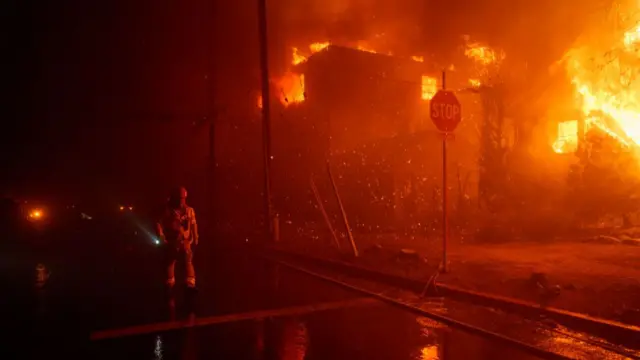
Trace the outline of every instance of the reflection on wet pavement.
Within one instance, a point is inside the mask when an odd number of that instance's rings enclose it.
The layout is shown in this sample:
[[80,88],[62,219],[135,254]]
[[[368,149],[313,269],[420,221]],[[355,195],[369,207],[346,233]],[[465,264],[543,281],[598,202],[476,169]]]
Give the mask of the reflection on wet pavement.
[[[97,359],[279,359],[283,360],[322,359],[374,360],[379,359],[469,360],[494,359],[535,359],[529,355],[486,339],[455,330],[424,317],[420,317],[387,305],[374,306],[357,306],[284,317],[272,317],[261,320],[252,319],[209,326],[203,326],[93,342],[89,357]],[[175,302],[175,309],[163,300],[161,288],[146,287],[114,282],[118,289],[108,293],[106,286],[98,295],[103,296],[105,303],[97,303],[96,309],[104,311],[92,313],[91,326],[92,330],[163,321],[173,316],[184,320],[195,312],[199,318],[269,309],[280,309],[289,307],[355,299],[357,295],[305,275],[252,258],[236,255],[215,263],[201,277],[206,279],[197,294],[178,291],[169,300]],[[410,300],[431,311],[468,319],[472,318],[502,333],[515,334],[533,343],[573,358],[584,359],[619,359],[597,346],[585,345],[581,334],[572,334],[569,330],[558,327],[550,329],[519,322],[494,310],[461,308],[450,302],[437,299]],[[388,294],[401,297],[406,295],[401,291],[381,289]],[[233,269],[233,276],[229,276],[229,269]]]

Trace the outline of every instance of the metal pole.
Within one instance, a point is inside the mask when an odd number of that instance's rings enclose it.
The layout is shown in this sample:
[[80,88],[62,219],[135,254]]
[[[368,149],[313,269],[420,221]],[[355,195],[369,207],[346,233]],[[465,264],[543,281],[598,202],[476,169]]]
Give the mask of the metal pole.
[[273,234],[273,212],[271,190],[270,165],[271,159],[271,133],[270,110],[270,91],[269,78],[268,55],[267,26],[267,11],[266,0],[258,0],[258,13],[260,41],[260,56],[262,99],[262,118],[264,169],[264,193],[265,221],[266,229],[269,239],[272,240]]
[[[448,227],[448,200],[447,177],[447,134],[446,131],[443,135],[442,150],[443,172],[442,204],[443,208],[443,241],[442,272],[445,273],[448,271],[447,260]],[[442,73],[442,90],[446,90],[446,74],[444,70]]]
[[340,251],[341,247],[337,236],[329,218],[323,203],[322,199],[313,179],[313,176],[311,176],[310,181],[311,188],[313,193],[315,197],[319,208],[327,225],[329,230],[336,245]]
[[355,243],[351,229],[348,222],[347,216],[336,185],[335,180],[332,173],[330,164],[331,163],[327,162],[327,169],[329,177],[331,181],[335,196],[339,206],[347,233],[349,239],[351,244],[354,256],[357,257],[359,256],[359,252]]

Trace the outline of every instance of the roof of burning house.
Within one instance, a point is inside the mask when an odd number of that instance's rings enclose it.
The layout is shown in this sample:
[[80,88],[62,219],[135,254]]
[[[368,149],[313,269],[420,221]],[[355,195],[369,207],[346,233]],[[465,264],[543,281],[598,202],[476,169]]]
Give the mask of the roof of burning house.
[[425,74],[434,73],[438,72],[430,64],[419,62],[409,58],[403,58],[385,54],[376,53],[345,47],[334,45],[330,45],[325,49],[310,56],[308,60],[298,66],[297,70],[303,74],[316,67],[322,67],[329,66],[332,68],[338,68],[344,71],[360,71],[364,68],[370,73],[377,73],[381,76],[397,80],[411,81],[415,81]]

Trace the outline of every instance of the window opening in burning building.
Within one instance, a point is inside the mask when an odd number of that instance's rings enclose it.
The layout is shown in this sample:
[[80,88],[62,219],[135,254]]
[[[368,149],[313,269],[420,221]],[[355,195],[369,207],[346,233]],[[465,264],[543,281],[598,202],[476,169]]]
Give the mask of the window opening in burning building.
[[578,145],[578,120],[570,120],[558,123],[558,132],[557,137],[553,145],[553,148],[556,153],[572,153],[577,151]]

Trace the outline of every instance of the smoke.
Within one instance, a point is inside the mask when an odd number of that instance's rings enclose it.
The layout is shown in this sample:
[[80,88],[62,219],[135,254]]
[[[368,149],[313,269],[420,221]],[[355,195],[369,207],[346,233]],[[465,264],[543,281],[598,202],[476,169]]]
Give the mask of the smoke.
[[278,43],[293,46],[305,45],[311,42],[324,41],[341,44],[350,44],[358,42],[365,42],[379,51],[386,52],[398,52],[398,48],[412,43],[421,36],[425,10],[424,1],[412,0],[406,0],[398,1],[386,0],[376,2],[360,0],[314,0],[306,1],[282,0],[275,3],[275,8],[271,8],[270,19],[274,25]]
[[281,64],[292,46],[303,47],[312,42],[323,41],[346,45],[363,42],[380,52],[402,55],[431,55],[444,62],[449,61],[462,44],[462,34],[469,34],[472,38],[504,49],[519,58],[539,59],[546,63],[558,58],[596,13],[602,13],[610,2],[606,0],[594,0],[583,2],[579,8],[562,2],[547,0],[531,2],[500,0],[481,0],[473,2],[465,2],[460,0],[440,1],[410,0],[310,0],[306,1],[288,0],[270,1],[270,16],[273,52],[279,58],[273,65]]

